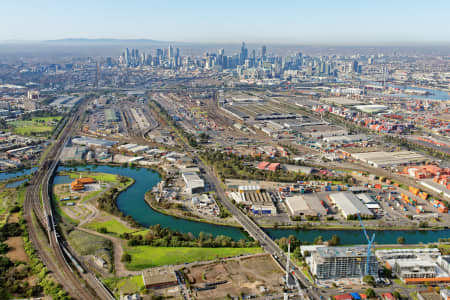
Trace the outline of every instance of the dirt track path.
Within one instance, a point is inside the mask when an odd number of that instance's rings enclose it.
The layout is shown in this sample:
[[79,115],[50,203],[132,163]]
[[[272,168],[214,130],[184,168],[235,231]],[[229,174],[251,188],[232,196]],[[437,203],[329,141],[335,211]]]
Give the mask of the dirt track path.
[[121,239],[110,235],[100,233],[96,231],[81,227],[77,227],[77,229],[91,234],[105,238],[111,241],[113,245],[114,251],[114,263],[115,267],[116,275],[120,277],[132,275],[139,275],[143,273],[140,271],[130,271],[126,269],[125,265],[122,261],[121,263],[121,258],[124,252],[123,247],[123,243]]

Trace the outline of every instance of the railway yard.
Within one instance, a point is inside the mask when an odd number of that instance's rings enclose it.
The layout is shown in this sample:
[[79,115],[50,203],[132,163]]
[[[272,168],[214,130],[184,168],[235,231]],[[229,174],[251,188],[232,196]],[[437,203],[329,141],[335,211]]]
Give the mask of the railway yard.
[[[301,97],[257,92],[247,93],[240,91],[205,95],[158,92],[141,95],[110,93],[82,103],[88,112],[82,117],[80,108],[69,121],[31,181],[25,199],[25,218],[28,224],[30,238],[43,261],[70,295],[79,299],[112,299],[117,291],[117,281],[113,291],[93,275],[100,272],[107,279],[112,260],[120,274],[138,275],[127,270],[121,258],[128,249],[118,235],[137,231],[121,220],[98,210],[95,199],[117,185],[106,182],[93,184],[82,192],[72,191],[69,184],[48,186],[58,161],[49,158],[62,156],[69,161],[86,159],[96,163],[111,163],[158,167],[165,175],[166,180],[153,189],[152,194],[157,203],[149,204],[158,211],[182,218],[223,225],[242,226],[270,253],[276,267],[269,272],[248,268],[246,259],[232,259],[220,264],[195,264],[174,268],[184,273],[189,283],[181,282],[176,290],[169,288],[163,291],[201,299],[222,297],[238,293],[252,295],[282,295],[284,285],[280,276],[286,266],[284,252],[258,227],[279,228],[354,229],[358,224],[357,216],[362,216],[368,229],[434,229],[446,227],[450,220],[445,200],[439,193],[420,183],[412,171],[405,171],[405,166],[421,166],[441,175],[448,171],[438,170],[439,160],[427,155],[406,152],[397,145],[386,143],[380,135],[355,132],[313,111],[314,103]],[[96,256],[79,254],[79,245],[67,243],[58,226],[59,213],[78,223],[77,234],[93,235],[112,242],[116,255],[102,259]],[[308,280],[297,270],[299,282],[310,299],[317,297]],[[47,229],[49,244],[38,237],[38,222]],[[42,206],[38,196],[41,183],[43,191],[53,191],[56,202],[50,201],[48,193],[44,192]],[[113,236],[100,232],[101,224],[110,224]],[[236,277],[235,268],[241,268],[245,278]],[[426,174],[422,181],[432,181],[435,173]],[[252,278],[260,271],[265,274],[264,278]],[[378,160],[379,155],[393,158]],[[212,158],[220,152],[220,160]],[[249,260],[264,259],[250,256]],[[233,164],[218,165],[221,161]],[[305,103],[312,109],[305,111]],[[270,272],[273,280],[267,281]],[[400,156],[403,161],[395,163]],[[195,149],[200,144],[203,150]]]

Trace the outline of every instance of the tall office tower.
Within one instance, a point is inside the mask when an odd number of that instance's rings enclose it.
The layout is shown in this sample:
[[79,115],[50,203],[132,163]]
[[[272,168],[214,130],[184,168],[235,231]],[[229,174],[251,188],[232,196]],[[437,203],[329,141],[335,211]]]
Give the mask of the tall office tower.
[[245,61],[248,57],[248,50],[245,45],[245,42],[242,42],[241,50],[240,55],[240,64],[244,64]]
[[130,53],[129,49],[127,48],[124,54],[124,63],[127,65],[129,65]]
[[358,67],[358,63],[355,59],[351,64],[351,71],[357,73],[358,73],[359,69]]
[[301,52],[298,52],[296,55],[296,61],[297,67],[301,67],[303,64],[303,56]]
[[227,68],[229,67],[228,64],[228,57],[224,55],[222,59],[222,66],[223,68]]
[[168,58],[169,60],[173,58],[174,57],[173,48],[171,44],[168,49]]
[[217,60],[217,64],[223,67],[224,67],[224,50],[222,47],[220,50],[219,48]]
[[156,57],[159,59],[157,60],[161,60],[161,59],[163,55],[163,50],[158,48],[157,50],[156,48]]
[[267,50],[266,45],[263,45],[261,51],[261,57],[264,61],[265,59],[267,54]]
[[180,54],[180,49],[178,48],[176,48],[175,52],[175,56],[174,63],[175,61],[175,66],[177,66],[181,65]]
[[135,49],[135,55],[133,59],[133,64],[134,66],[138,66],[139,64],[140,57],[139,52],[139,50],[137,49]]
[[251,54],[250,58],[254,61],[256,58],[256,51],[254,48],[251,53]]

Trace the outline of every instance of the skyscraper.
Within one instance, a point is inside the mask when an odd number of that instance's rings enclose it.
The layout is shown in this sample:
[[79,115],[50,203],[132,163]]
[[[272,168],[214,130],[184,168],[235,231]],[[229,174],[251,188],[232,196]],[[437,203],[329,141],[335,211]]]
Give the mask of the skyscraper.
[[173,58],[174,56],[173,50],[173,46],[171,44],[168,49],[168,58],[169,60]]
[[261,51],[261,57],[264,61],[265,59],[267,54],[267,50],[266,45],[263,45]]
[[248,49],[246,47],[245,42],[242,42],[241,50],[240,55],[240,64],[244,64],[245,61],[248,57]]

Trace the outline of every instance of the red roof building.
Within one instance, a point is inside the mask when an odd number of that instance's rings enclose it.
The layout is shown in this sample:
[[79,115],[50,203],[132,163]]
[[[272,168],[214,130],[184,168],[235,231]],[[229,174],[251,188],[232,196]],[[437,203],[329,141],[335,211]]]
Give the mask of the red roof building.
[[264,162],[260,162],[257,167],[257,168],[261,170],[265,170],[270,164],[269,162],[262,161]]
[[276,170],[280,169],[280,163],[272,163],[266,168],[271,171],[276,171]]
[[394,294],[389,293],[385,293],[383,294],[382,295],[382,299],[387,300],[393,300],[397,299],[392,295]]

